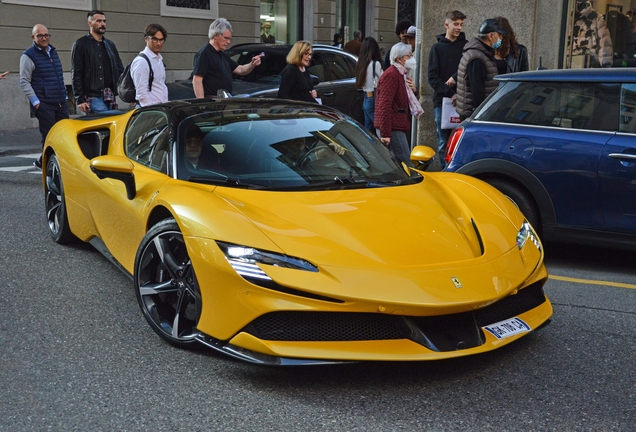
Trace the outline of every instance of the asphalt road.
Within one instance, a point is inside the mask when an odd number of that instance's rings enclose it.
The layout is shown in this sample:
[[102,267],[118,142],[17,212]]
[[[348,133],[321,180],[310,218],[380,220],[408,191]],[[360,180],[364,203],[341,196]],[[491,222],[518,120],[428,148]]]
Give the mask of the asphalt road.
[[[371,363],[288,369],[260,367],[242,363],[204,350],[192,352],[172,348],[155,335],[143,319],[136,302],[132,281],[88,245],[59,246],[50,239],[46,225],[40,178],[26,164],[24,172],[0,172],[0,410],[0,431],[84,431],[141,430],[164,431],[186,430],[297,431],[539,431],[627,431],[636,429],[636,313],[636,254],[568,246],[546,245],[547,262],[551,277],[545,288],[555,307],[551,325],[495,352],[446,361],[409,363]],[[0,157],[0,167],[16,164]]]

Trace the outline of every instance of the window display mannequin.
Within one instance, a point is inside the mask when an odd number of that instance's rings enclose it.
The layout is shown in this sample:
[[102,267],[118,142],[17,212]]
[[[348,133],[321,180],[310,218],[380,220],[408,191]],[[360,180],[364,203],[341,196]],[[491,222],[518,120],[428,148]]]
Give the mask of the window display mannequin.
[[612,67],[613,55],[612,43],[610,35],[604,19],[593,8],[591,0],[577,0],[576,7],[572,46],[572,55],[590,55],[594,59],[597,66],[608,67]]
[[261,35],[261,43],[275,43],[275,36],[270,34],[271,28],[271,24],[268,22],[264,22],[261,27],[262,32]]

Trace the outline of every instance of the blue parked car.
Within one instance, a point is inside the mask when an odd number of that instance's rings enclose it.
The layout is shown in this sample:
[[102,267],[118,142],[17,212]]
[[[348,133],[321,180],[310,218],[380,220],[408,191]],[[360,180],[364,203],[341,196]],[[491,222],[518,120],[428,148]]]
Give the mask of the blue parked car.
[[541,70],[499,76],[499,88],[451,134],[447,147],[445,170],[466,174],[483,179],[512,199],[545,240],[631,249],[636,249],[636,68],[606,69]]

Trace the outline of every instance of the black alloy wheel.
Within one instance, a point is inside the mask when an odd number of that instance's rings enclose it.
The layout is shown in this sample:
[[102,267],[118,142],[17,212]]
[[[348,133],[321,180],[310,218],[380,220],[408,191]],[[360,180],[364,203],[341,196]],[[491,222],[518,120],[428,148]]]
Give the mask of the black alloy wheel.
[[136,257],[134,276],[137,299],[144,316],[154,331],[165,340],[174,346],[182,348],[193,348],[198,345],[195,337],[199,334],[197,327],[202,304],[200,291],[191,261],[188,254],[183,236],[175,220],[168,219],[154,225],[143,238]]
[[70,243],[77,239],[72,233],[69,226],[65,202],[64,189],[62,181],[60,167],[58,159],[56,155],[51,155],[46,165],[45,194],[45,203],[46,215],[50,234],[54,241],[61,244]]

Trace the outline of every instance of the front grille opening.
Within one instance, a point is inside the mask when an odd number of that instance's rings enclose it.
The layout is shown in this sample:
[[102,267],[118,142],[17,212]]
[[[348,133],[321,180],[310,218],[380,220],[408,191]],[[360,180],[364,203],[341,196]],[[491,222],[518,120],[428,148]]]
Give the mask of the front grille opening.
[[281,311],[269,313],[257,318],[242,330],[262,340],[291,341],[349,341],[409,339],[436,351],[451,351],[475,347],[483,344],[485,340],[481,327],[511,318],[537,307],[546,301],[541,284],[536,283],[485,308],[475,311],[449,315],[426,317],[416,317],[389,315],[374,313]]

